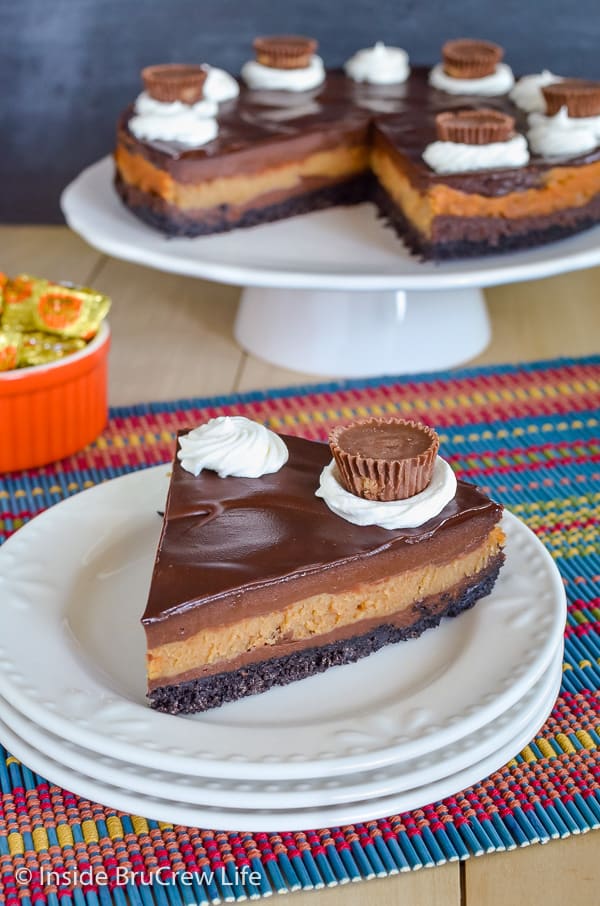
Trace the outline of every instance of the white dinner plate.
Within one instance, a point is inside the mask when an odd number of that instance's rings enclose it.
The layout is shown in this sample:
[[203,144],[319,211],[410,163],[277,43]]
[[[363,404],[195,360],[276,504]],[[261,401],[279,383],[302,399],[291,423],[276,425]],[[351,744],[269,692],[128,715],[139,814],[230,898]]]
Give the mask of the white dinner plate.
[[45,730],[14,709],[6,700],[0,697],[0,719],[23,740],[61,764],[106,783],[146,795],[223,808],[264,809],[280,810],[334,805],[393,794],[425,785],[462,770],[490,755],[498,748],[529,726],[560,680],[562,674],[563,648],[562,643],[548,671],[518,703],[481,729],[442,749],[370,772],[308,779],[300,781],[237,781],[229,779],[207,778],[149,769],[92,752]]
[[144,608],[161,521],[156,511],[163,508],[168,484],[169,467],[161,466],[112,480],[61,502],[24,526],[0,548],[0,599],[3,617],[0,644],[0,694],[36,723],[70,741],[112,757],[153,768],[197,775],[261,780],[302,778],[372,769],[446,746],[490,722],[521,699],[547,669],[562,638],[566,609],[563,584],[552,558],[532,532],[509,512],[502,522],[507,534],[507,559],[492,593],[471,610],[410,641],[388,647],[358,662],[191,717],[165,715],[148,708],[145,698],[145,638],[139,620]]
[[68,768],[33,747],[0,720],[0,738],[11,753],[35,772],[81,796],[101,803],[109,807],[159,821],[188,826],[252,832],[269,832],[338,826],[371,820],[423,807],[474,784],[500,768],[520,751],[531,740],[550,714],[560,687],[560,680],[556,679],[555,684],[526,727],[503,745],[497,747],[492,754],[454,774],[430,784],[391,795],[326,807],[285,810],[258,809],[244,810],[239,808],[223,809],[135,793],[128,789],[104,783],[83,773]]

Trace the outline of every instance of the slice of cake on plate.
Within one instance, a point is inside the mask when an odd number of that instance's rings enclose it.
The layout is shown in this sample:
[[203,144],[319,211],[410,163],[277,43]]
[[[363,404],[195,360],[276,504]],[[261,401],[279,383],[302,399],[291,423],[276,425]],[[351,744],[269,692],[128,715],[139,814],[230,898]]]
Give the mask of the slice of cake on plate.
[[390,643],[417,636],[447,616],[457,615],[491,591],[503,561],[502,508],[471,484],[456,480],[450,467],[438,454],[438,436],[427,426],[394,418],[357,421],[332,431],[329,445],[276,434],[243,417],[217,418],[180,436],[147,605],[142,621],[147,635],[148,694],[152,707],[171,713],[202,711],[360,659]]

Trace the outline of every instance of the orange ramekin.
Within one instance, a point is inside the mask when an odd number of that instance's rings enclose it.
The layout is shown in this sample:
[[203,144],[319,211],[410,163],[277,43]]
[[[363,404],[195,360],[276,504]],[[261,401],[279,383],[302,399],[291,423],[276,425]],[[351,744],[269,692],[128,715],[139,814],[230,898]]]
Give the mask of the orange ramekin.
[[106,425],[108,413],[107,400],[107,372],[110,330],[105,322],[96,336],[85,349],[52,363],[0,373],[0,472],[19,470],[47,464],[76,452],[96,438]]

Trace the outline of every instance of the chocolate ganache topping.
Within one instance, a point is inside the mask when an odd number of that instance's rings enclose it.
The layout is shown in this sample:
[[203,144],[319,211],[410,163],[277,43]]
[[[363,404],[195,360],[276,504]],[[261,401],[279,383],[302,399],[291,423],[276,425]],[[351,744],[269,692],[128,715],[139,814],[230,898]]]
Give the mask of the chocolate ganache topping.
[[[337,517],[315,493],[321,473],[332,457],[328,445],[284,435],[290,460],[277,472],[258,479],[220,478],[216,473],[205,471],[195,478],[176,462],[164,519],[169,532],[163,532],[157,556],[151,594],[143,620],[148,629],[155,626],[155,637],[160,640],[160,623],[176,617],[181,621],[181,634],[191,633],[193,612],[202,605],[204,623],[219,624],[231,617],[231,608],[242,606],[245,614],[272,610],[274,605],[295,599],[294,582],[303,582],[303,590],[320,591],[324,569],[332,579],[334,571],[344,569],[344,581],[368,581],[378,560],[385,566],[385,558],[372,555],[390,553],[398,564],[404,550],[413,564],[424,558],[429,564],[455,553],[457,528],[467,519],[480,524],[479,533],[489,531],[498,519],[502,509],[469,483],[458,482],[456,495],[435,518],[416,528],[388,530],[373,526],[357,526]],[[436,543],[420,545],[431,538]]]

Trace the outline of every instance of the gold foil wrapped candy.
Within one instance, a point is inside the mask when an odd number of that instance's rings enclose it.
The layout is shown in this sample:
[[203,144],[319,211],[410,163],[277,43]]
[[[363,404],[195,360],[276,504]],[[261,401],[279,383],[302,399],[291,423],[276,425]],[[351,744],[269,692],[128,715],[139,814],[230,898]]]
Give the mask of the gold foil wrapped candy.
[[89,288],[66,283],[57,283],[23,274],[10,279],[0,272],[0,371],[50,363],[85,348],[87,342],[95,336],[110,307],[110,298]]
[[4,304],[2,314],[2,328],[25,331],[42,331],[64,337],[75,337],[88,340],[95,336],[110,307],[110,301],[107,296],[85,287],[77,287],[71,284],[55,283],[26,275],[21,275],[6,281],[3,290]]
[[85,348],[86,341],[79,338],[63,338],[40,332],[23,333],[18,359],[18,367],[23,367],[44,364],[55,361]]
[[19,352],[22,340],[22,333],[15,331],[7,331],[0,329],[0,372],[11,370],[18,367]]

